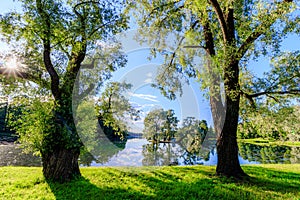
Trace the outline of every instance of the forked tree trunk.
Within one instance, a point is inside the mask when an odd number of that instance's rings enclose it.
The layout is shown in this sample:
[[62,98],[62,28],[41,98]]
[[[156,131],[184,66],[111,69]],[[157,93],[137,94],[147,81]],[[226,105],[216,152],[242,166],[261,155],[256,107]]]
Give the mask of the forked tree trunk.
[[49,180],[62,182],[66,182],[71,180],[77,176],[80,176],[80,172],[78,162],[78,160],[80,152],[80,148],[68,149],[67,149],[63,147],[60,147],[55,149],[54,148],[53,152],[47,152],[42,154],[43,172],[45,178]]

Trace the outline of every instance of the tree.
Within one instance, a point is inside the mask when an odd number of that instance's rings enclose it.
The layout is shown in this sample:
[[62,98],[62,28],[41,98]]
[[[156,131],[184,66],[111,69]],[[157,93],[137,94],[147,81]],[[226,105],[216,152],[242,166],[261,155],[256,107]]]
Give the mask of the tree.
[[150,111],[147,115],[144,120],[144,128],[143,132],[145,137],[149,140],[152,140],[158,142],[162,139],[164,141],[170,141],[175,135],[175,133],[177,129],[178,122],[179,122],[173,110],[169,110],[165,111],[162,109],[157,109]]
[[8,105],[8,101],[7,97],[6,100],[4,97],[0,97],[0,130],[1,132],[6,130],[7,124],[7,115]]
[[160,139],[160,137],[159,137],[162,133],[162,127],[165,122],[164,115],[163,117],[164,111],[163,109],[156,109],[151,111],[147,114],[147,115],[144,120],[144,127],[143,134],[146,139],[155,141],[159,141]]
[[[31,85],[38,94],[30,95],[42,99],[39,104],[34,105],[36,113],[30,113],[34,120],[43,117],[45,121],[37,121],[25,120],[28,126],[23,126],[37,129],[41,136],[39,150],[42,156],[43,168],[43,173],[46,179],[52,179],[56,181],[68,181],[80,174],[78,163],[78,158],[82,144],[75,128],[72,111],[72,95],[77,76],[86,57],[95,51],[98,46],[96,41],[107,41],[115,34],[127,28],[126,17],[121,13],[123,1],[56,1],[34,0],[20,0],[23,8],[23,13],[11,12],[0,17],[1,33],[13,47],[8,63],[0,68],[0,73],[5,77],[4,81],[16,80],[25,84],[29,89]],[[124,59],[119,57],[117,53],[111,53],[108,57],[94,58],[90,65],[85,65],[86,68],[94,68],[100,65],[102,75],[98,83],[91,84],[87,87],[75,87],[75,94],[82,98],[98,85],[99,87],[111,71],[124,64]],[[19,59],[19,64],[14,61],[14,57]],[[102,56],[105,49],[100,49],[100,53]],[[36,116],[39,112],[43,116]],[[16,65],[16,68],[8,65]],[[29,132],[23,129],[24,133]]]
[[170,109],[166,111],[165,112],[165,116],[166,120],[162,128],[163,128],[164,137],[163,138],[164,141],[170,141],[173,137],[174,139],[175,134],[177,130],[177,126],[179,121],[175,115],[175,114],[174,110]]
[[[120,151],[124,149],[127,141],[126,138],[119,138],[124,135],[115,135],[114,129],[109,126],[103,127],[103,123],[99,123],[99,108],[94,98],[87,98],[87,100],[80,102],[75,113],[75,121],[77,121],[76,126],[77,133],[79,134],[80,138],[84,145],[81,149],[80,154],[80,164],[90,165],[91,162],[94,161],[98,163],[105,163],[109,161],[111,157],[112,157]],[[110,124],[116,122],[114,116],[107,116],[111,118],[107,119]],[[118,127],[118,124],[112,124],[113,127]],[[119,130],[122,134],[127,130]]]
[[105,134],[106,134],[110,137],[124,139],[127,134],[128,128],[124,120],[130,118],[133,120],[139,120],[139,111],[137,110],[130,104],[129,99],[124,96],[124,92],[130,89],[133,86],[131,84],[115,82],[110,82],[107,86],[101,97],[98,101],[96,105],[97,113],[99,122]]
[[[169,98],[175,98],[176,92],[181,90],[181,81],[193,77],[199,80],[203,88],[208,90],[212,114],[214,122],[214,129],[217,133],[217,144],[218,162],[216,171],[218,175],[232,176],[242,178],[245,174],[240,166],[238,158],[237,130],[241,97],[247,99],[248,104],[254,104],[259,97],[269,97],[281,95],[288,95],[293,98],[300,93],[299,84],[299,52],[283,53],[279,50],[282,39],[292,32],[299,33],[299,14],[296,9],[297,4],[292,1],[255,1],[247,0],[229,1],[208,0],[192,1],[188,0],[148,1],[139,0],[130,5],[136,10],[136,17],[140,27],[140,38],[147,41],[153,48],[152,54],[161,53],[165,56],[165,62],[161,67],[157,79],[157,87]],[[256,79],[248,78],[249,71],[247,67],[250,60],[257,58],[261,55],[269,56],[276,60],[282,60],[272,67],[272,71],[265,77],[268,79],[261,79],[259,85],[254,85]],[[201,53],[203,68],[199,69],[196,64],[200,62],[194,58]]]

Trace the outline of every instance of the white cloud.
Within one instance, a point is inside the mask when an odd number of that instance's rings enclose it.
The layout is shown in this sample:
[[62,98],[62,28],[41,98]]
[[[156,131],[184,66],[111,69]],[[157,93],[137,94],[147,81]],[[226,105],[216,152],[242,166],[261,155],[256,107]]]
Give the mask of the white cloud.
[[144,80],[144,83],[153,83],[153,79],[152,78],[148,78]]
[[130,95],[133,97],[135,97],[146,100],[154,102],[160,102],[157,100],[157,96],[146,94],[139,94],[131,93]]

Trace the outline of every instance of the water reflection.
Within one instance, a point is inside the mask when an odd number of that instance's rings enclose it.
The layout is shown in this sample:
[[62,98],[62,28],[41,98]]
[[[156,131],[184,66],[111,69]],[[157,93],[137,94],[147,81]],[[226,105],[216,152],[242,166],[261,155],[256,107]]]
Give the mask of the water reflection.
[[195,145],[194,146],[188,145],[184,145],[182,142],[178,143],[172,142],[174,143],[164,143],[156,144],[158,143],[147,144],[143,145],[143,149],[142,153],[143,157],[143,162],[141,163],[145,166],[149,166],[178,165],[195,165],[204,164],[205,161],[209,161],[211,156],[214,156],[215,154],[213,146],[214,146],[214,143],[211,144],[210,148],[204,146],[200,144],[190,143]]
[[41,166],[41,158],[39,157],[34,156],[31,154],[27,154],[23,153],[21,148],[19,148],[19,145],[9,144],[7,145],[0,145],[0,166]]
[[[115,147],[103,145],[97,147],[97,149],[92,152],[98,154],[92,154],[87,151],[83,151],[80,156],[80,161],[81,166],[149,166],[153,165],[157,166],[168,165],[197,165],[201,164],[206,165],[217,165],[217,156],[215,148],[213,146],[214,142],[211,141],[206,144],[199,145],[199,148],[190,148],[180,143],[150,143],[144,139],[136,139],[128,139],[127,142],[115,142]],[[262,146],[251,144],[239,143],[239,159],[241,164],[278,163],[300,163],[300,147],[274,146]],[[18,145],[8,144],[10,145],[0,145],[0,166],[41,166],[41,159],[30,154],[24,154]]]
[[150,144],[147,144],[143,145],[143,149],[142,153],[143,157],[142,164],[145,166],[150,166],[154,165],[158,166],[169,165],[177,165],[179,153],[175,144],[167,143],[154,143]]
[[[144,139],[128,139],[125,148],[112,156],[107,162],[102,162],[98,159],[84,166],[153,166],[176,165],[197,165],[201,164],[206,165],[217,165],[217,155],[213,140],[209,141],[205,144],[200,145],[196,148],[195,146],[192,148],[181,143],[177,143],[173,142],[169,143],[150,143]],[[239,148],[240,154],[239,159],[241,164],[277,163],[300,163],[300,147],[274,146],[260,146],[252,144],[239,143]]]
[[249,161],[253,161],[258,162],[263,164],[274,163],[283,163],[287,164],[300,163],[300,147],[277,146],[263,146],[251,144],[241,143],[239,143],[239,153],[242,158]]
[[98,143],[96,147],[94,145],[92,153],[86,149],[82,149],[81,153],[79,157],[79,161],[80,165],[85,166],[91,166],[93,162],[93,167],[96,164],[104,165],[103,164],[107,163],[116,155],[121,151],[125,149],[126,144],[127,140],[122,141],[118,140],[119,141],[112,141],[108,143]]

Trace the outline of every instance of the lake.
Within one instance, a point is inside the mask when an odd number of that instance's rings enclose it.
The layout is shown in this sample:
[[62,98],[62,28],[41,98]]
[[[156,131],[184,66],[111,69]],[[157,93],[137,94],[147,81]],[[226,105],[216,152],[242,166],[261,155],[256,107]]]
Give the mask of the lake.
[[[189,143],[169,143],[153,144],[144,139],[138,138],[132,138],[121,144],[115,145],[114,148],[104,148],[93,154],[87,152],[80,154],[80,163],[81,167],[88,166],[151,166],[174,165],[216,165],[217,161],[217,157],[216,150],[214,146],[214,141],[203,143],[201,146]],[[300,147],[274,146],[263,146],[243,143],[239,143],[239,159],[241,164],[279,163],[300,163]],[[12,145],[0,145],[0,166],[5,166],[9,165],[14,166],[41,166],[41,159],[38,157],[22,153],[22,149],[18,148],[18,145]]]

